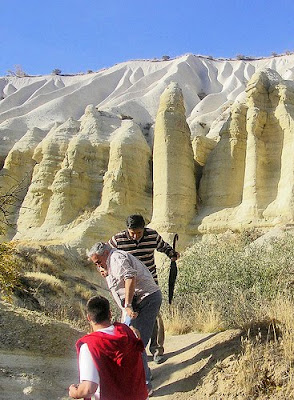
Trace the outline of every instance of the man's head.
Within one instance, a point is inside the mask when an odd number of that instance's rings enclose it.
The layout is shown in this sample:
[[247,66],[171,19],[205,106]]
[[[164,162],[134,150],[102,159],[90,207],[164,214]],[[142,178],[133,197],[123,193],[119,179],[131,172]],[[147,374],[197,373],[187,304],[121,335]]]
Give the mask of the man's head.
[[88,301],[86,306],[88,319],[93,323],[95,324],[99,324],[106,321],[110,321],[111,317],[109,301],[105,298],[101,296],[95,296],[91,298]]
[[108,243],[98,242],[87,252],[88,257],[92,260],[97,267],[100,273],[104,278],[108,275],[107,266],[107,260],[109,253],[111,249],[110,245]]
[[139,240],[143,237],[145,224],[144,218],[139,214],[131,214],[133,215],[128,216],[126,222],[126,224],[130,237],[135,240]]

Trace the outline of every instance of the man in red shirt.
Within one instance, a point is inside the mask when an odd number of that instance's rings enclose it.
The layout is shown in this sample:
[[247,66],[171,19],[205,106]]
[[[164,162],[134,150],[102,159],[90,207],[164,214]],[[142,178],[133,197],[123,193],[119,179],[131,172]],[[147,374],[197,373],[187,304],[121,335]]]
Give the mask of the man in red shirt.
[[80,384],[72,384],[69,388],[69,396],[76,399],[82,398],[89,399],[94,395],[96,400],[146,400],[148,396],[144,369],[142,359],[142,353],[144,349],[143,343],[127,325],[116,322],[112,324],[110,308],[108,300],[101,296],[95,296],[88,301],[87,306],[87,317],[92,328],[93,332],[80,338],[76,344],[79,364],[80,376]]

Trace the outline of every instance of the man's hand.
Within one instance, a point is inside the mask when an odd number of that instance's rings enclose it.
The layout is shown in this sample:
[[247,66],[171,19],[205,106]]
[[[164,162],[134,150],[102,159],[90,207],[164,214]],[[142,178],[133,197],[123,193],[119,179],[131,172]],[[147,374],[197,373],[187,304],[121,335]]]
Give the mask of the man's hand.
[[69,396],[75,399],[90,397],[95,394],[96,391],[98,387],[98,384],[90,381],[83,381],[79,384],[72,384],[69,388]]
[[176,252],[175,251],[175,256],[173,257],[171,257],[171,261],[176,261],[179,257],[180,259],[180,253]]
[[72,384],[71,386],[70,384],[69,391],[69,396],[73,398],[77,398],[78,386],[77,384]]
[[132,307],[126,307],[125,310],[128,316],[132,319],[133,319],[137,318],[138,314],[138,312],[135,312]]

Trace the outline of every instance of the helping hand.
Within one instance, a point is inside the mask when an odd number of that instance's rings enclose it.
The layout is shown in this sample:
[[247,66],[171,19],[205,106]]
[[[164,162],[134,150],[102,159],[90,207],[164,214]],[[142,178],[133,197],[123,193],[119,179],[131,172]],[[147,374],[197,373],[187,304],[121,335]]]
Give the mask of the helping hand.
[[132,319],[133,319],[137,318],[138,314],[138,312],[135,312],[132,307],[126,307],[125,309],[128,316]]

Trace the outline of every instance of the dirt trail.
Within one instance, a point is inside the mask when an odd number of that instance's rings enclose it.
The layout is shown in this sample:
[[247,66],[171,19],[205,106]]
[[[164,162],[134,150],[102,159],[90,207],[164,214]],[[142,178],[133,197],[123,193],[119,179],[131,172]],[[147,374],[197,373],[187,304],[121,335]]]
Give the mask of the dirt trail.
[[[159,366],[150,360],[153,377],[154,393],[153,400],[178,400],[195,399],[195,389],[201,378],[207,375],[217,362],[221,361],[230,355],[235,348],[239,347],[239,341],[237,331],[229,331],[217,334],[198,334],[194,333],[178,336],[167,336],[165,345],[167,360]],[[27,352],[17,353],[0,351],[0,400],[69,400],[66,388],[72,383],[77,381],[77,371],[76,358],[72,356],[68,358],[41,356],[37,356]]]
[[[235,351],[239,351],[240,346],[239,331],[232,330],[216,334],[204,334],[190,333],[186,335],[174,336],[167,337],[166,344],[166,351],[167,359],[162,365],[157,365],[152,362],[149,364],[153,372],[155,393],[153,399],[164,400],[183,400],[196,398],[195,390],[202,379],[213,369],[216,364],[221,362],[232,355]],[[206,389],[213,391],[213,386]],[[201,398],[197,394],[197,400]]]

